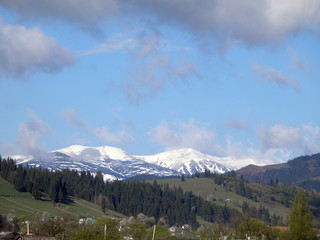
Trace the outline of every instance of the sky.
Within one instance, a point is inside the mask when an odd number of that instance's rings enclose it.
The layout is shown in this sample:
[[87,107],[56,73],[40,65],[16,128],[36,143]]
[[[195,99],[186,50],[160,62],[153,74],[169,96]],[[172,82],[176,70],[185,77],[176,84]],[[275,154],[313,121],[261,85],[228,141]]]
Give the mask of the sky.
[[0,0],[0,154],[4,156],[20,154],[34,156],[75,144],[91,146],[114,146],[136,155],[149,155],[173,149],[190,148],[215,156],[230,156],[236,159],[248,159],[248,163],[260,164],[281,163],[298,156],[320,152],[320,0],[263,0],[259,1],[243,0],[84,0],[41,0]]

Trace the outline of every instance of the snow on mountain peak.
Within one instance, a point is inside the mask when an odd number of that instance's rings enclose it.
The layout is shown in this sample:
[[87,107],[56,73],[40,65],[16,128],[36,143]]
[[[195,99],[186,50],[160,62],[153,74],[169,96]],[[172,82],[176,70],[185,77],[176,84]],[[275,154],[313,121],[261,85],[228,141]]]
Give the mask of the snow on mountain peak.
[[132,156],[121,149],[119,148],[107,146],[97,147],[90,147],[79,145],[74,145],[58,150],[52,152],[58,152],[66,154],[73,157],[89,158],[93,158],[101,160],[107,159],[126,160],[132,160]]
[[220,158],[211,156],[189,148],[173,150],[149,156],[133,156],[119,148],[107,146],[97,147],[92,147],[77,145],[72,146],[54,151],[49,152],[48,156],[45,160],[38,156],[28,157],[20,157],[16,159],[19,164],[27,164],[31,166],[38,166],[55,170],[61,170],[67,168],[79,171],[89,171],[93,173],[101,171],[106,179],[122,179],[142,174],[151,174],[163,176],[168,176],[182,174],[193,174],[197,172],[204,172],[206,169],[216,173],[224,173],[233,169],[226,166],[225,162],[230,162],[232,158]]
[[223,164],[224,159],[222,158],[214,157],[200,152],[191,148],[186,148],[182,149],[173,150],[149,156],[135,156],[147,162],[155,164],[164,167],[176,170],[184,174],[192,174],[196,172],[204,172],[206,169],[212,172],[220,173],[224,173],[231,170],[233,168],[227,167]]

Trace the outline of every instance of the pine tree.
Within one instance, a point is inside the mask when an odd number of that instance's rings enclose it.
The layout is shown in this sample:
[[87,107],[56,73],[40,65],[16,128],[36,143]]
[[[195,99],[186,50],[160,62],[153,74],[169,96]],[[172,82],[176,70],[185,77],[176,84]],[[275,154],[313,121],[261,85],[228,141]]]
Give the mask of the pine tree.
[[105,214],[107,206],[106,198],[104,197],[103,196],[101,203],[101,208],[104,214]]
[[64,195],[61,187],[58,192],[58,201],[61,202],[59,203],[64,202]]
[[25,171],[20,164],[19,167],[18,166],[16,173],[17,171],[16,179],[14,181],[14,186],[17,191],[24,192],[26,191],[25,184]]
[[308,239],[308,237],[311,233],[311,216],[310,214],[306,196],[300,191],[295,195],[295,196],[292,208],[289,214],[289,229],[293,240],[301,240]]
[[32,190],[32,195],[35,199],[40,200],[42,195],[39,190],[39,188],[37,184],[34,184]]
[[49,190],[49,195],[50,199],[54,202],[58,202],[58,194],[59,192],[58,187],[58,183],[57,178],[56,180],[54,176],[52,180],[51,178]]
[[183,175],[182,173],[181,180],[182,182],[185,181],[184,173]]
[[265,209],[264,216],[263,214],[263,219],[262,220],[266,223],[270,223],[270,214],[268,209]]

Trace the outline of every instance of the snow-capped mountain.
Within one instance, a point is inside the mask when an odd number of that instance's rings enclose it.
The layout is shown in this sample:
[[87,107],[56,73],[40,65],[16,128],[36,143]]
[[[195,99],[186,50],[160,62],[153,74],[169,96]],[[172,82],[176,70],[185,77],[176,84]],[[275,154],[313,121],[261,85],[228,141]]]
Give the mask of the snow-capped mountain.
[[106,147],[89,147],[77,145],[74,145],[69,147],[50,152],[41,158],[31,157],[14,156],[18,163],[27,164],[30,166],[42,167],[54,170],[71,169],[79,171],[89,171],[93,173],[100,171],[103,173],[105,180],[125,179],[126,178],[142,174],[153,174],[162,176],[179,175],[177,171],[146,162],[133,156],[118,148],[105,146]]
[[89,171],[93,173],[100,171],[104,174],[105,180],[123,179],[142,174],[150,174],[162,176],[178,175],[183,174],[192,174],[198,172],[202,172],[206,169],[218,173],[222,173],[232,170],[223,164],[224,158],[219,158],[204,154],[192,149],[183,149],[165,152],[150,156],[134,156],[126,152],[119,148],[106,146],[102,147],[91,147],[76,145],[54,151],[48,152],[46,156],[39,157],[27,156],[14,156],[18,164],[26,164],[33,166],[46,168],[54,170],[71,169],[79,171]]
[[224,173],[233,169],[226,163],[230,161],[230,157],[216,157],[202,153],[193,149],[187,148],[189,149],[182,149],[174,150],[153,155],[149,156],[135,156],[149,163],[155,164],[163,167],[178,171],[178,172],[183,174],[190,175],[197,172],[204,172],[206,169],[211,171],[209,172],[220,173]]

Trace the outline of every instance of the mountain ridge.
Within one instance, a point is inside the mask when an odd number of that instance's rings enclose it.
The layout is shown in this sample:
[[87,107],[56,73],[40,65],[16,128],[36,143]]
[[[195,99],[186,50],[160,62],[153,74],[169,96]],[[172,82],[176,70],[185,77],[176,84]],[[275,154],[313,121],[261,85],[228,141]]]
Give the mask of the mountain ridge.
[[253,165],[249,165],[236,171],[244,176],[243,177],[251,181],[258,182],[263,181],[267,183],[274,182],[278,181],[287,185],[294,184],[310,189],[314,189],[320,192],[320,153],[315,154],[302,156],[290,160],[286,163],[267,165],[262,167]]
[[11,156],[16,159],[17,163],[31,166],[47,168],[51,170],[61,170],[67,168],[79,171],[89,171],[93,173],[100,171],[103,173],[105,180],[123,179],[143,174],[163,176],[179,175],[184,174],[189,175],[194,173],[203,171],[206,169],[216,173],[224,173],[233,169],[228,165],[221,164],[225,158],[214,157],[200,152],[193,149],[183,149],[170,151],[148,156],[139,156],[132,155],[119,148],[107,146],[97,147],[91,147],[79,145],[70,145],[72,146],[48,152],[46,158],[42,159],[38,157],[26,156]]
[[173,150],[152,155],[146,156],[135,156],[146,161],[150,163],[153,163],[157,165],[174,169],[184,174],[189,175],[196,172],[204,172],[206,169],[216,173],[224,173],[233,169],[228,163],[222,164],[224,159],[231,159],[228,157],[221,158],[210,156],[212,155],[204,154],[194,149],[188,148],[183,148],[181,149]]

